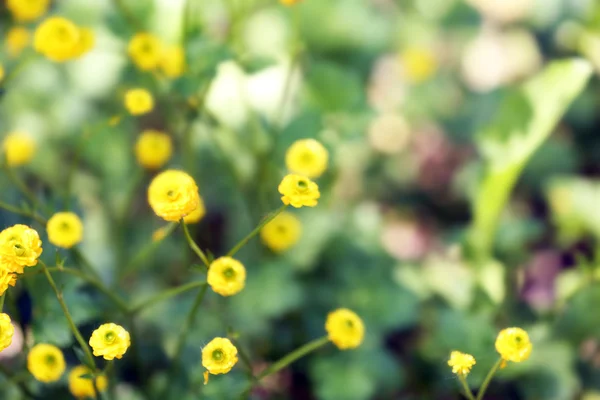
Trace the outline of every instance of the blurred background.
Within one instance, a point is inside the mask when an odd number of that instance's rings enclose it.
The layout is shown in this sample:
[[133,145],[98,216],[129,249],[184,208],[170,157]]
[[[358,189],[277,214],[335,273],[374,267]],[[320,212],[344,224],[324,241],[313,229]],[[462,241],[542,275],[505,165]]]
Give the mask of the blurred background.
[[[49,11],[94,30],[95,48],[78,60],[59,65],[34,54],[30,46],[15,53],[6,39],[1,49],[0,64],[20,71],[0,93],[0,138],[13,131],[26,132],[38,144],[33,162],[17,172],[49,210],[72,209],[84,219],[85,235],[81,249],[108,285],[134,303],[162,289],[203,277],[192,266],[196,262],[179,231],[166,238],[153,256],[128,275],[120,270],[164,224],[147,206],[146,187],[154,174],[137,165],[132,147],[143,129],[162,129],[173,137],[175,153],[167,166],[185,169],[196,178],[208,212],[199,223],[190,227],[195,241],[215,255],[224,253],[281,203],[276,188],[285,171],[285,151],[296,139],[317,138],[331,155],[327,173],[317,180],[323,195],[317,207],[293,210],[302,222],[302,238],[289,250],[276,254],[256,238],[238,254],[249,272],[245,290],[233,298],[223,298],[211,292],[202,308],[184,354],[186,368],[174,382],[167,382],[167,349],[171,349],[194,296],[189,294],[147,309],[138,321],[148,390],[153,392],[170,383],[178,387],[178,399],[218,399],[232,399],[243,390],[246,378],[240,367],[202,387],[201,347],[215,336],[238,335],[258,371],[310,339],[323,335],[326,313],[338,307],[352,308],[365,320],[366,340],[358,350],[341,352],[331,346],[305,358],[266,380],[252,395],[257,399],[365,400],[370,399],[460,399],[457,381],[446,363],[451,350],[470,352],[478,360],[468,380],[476,389],[497,357],[493,344],[499,329],[518,325],[528,330],[534,344],[531,360],[503,369],[488,390],[490,399],[600,400],[600,255],[598,251],[600,188],[600,95],[600,3],[595,0],[306,0],[287,7],[274,0],[55,0]],[[585,57],[595,66],[594,76],[554,131],[529,160],[499,221],[492,258],[476,269],[465,259],[464,238],[473,218],[471,209],[483,167],[478,135],[494,117],[510,88],[535,75],[549,62],[566,57]],[[9,311],[22,338],[0,354],[0,362],[8,368],[22,369],[22,348],[43,340],[63,347],[70,363],[76,363],[72,337],[54,296],[43,277],[33,276],[20,283],[9,298]],[[137,70],[127,55],[128,40],[140,31],[152,32],[166,44],[185,44],[187,67],[184,76],[174,79]],[[102,296],[79,280],[62,278],[66,299],[85,337],[102,321],[119,319]],[[121,97],[131,87],[148,87],[158,103],[153,113],[137,119],[125,116]],[[118,399],[144,399],[139,374],[130,356],[119,361]],[[3,173],[0,177],[0,201],[16,206],[24,200]],[[17,24],[0,1],[0,35],[21,24],[32,33],[37,23]],[[70,398],[64,384],[36,388],[48,399]],[[32,221],[3,210],[0,215],[1,227]],[[43,237],[46,262],[53,263],[56,251]],[[0,398],[18,398],[12,389],[1,389]]]

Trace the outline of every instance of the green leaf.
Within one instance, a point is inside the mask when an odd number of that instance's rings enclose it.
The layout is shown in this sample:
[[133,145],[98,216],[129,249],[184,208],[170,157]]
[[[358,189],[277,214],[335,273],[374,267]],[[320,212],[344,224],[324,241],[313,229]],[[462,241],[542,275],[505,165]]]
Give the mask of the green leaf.
[[94,379],[94,374],[90,373],[86,373],[81,375],[80,374],[79,378],[91,380]]
[[73,349],[77,358],[80,362],[82,364],[93,370],[95,369],[95,366],[91,364],[86,356],[85,352],[82,349],[78,347],[73,347]]
[[477,256],[487,257],[491,250],[499,217],[519,176],[529,159],[548,137],[571,103],[584,88],[592,73],[592,67],[588,62],[581,59],[571,59],[551,63],[547,68],[507,96],[495,118],[478,136],[478,145],[484,159],[486,170],[475,197],[473,207],[474,221],[469,234],[468,243]]

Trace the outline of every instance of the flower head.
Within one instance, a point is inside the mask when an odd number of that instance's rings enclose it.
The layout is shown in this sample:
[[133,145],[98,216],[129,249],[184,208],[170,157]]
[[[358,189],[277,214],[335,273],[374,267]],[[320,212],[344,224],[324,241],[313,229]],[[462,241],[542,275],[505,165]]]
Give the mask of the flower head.
[[122,326],[112,323],[108,323],[102,325],[93,332],[90,338],[89,343],[93,350],[94,356],[102,356],[105,360],[121,359],[131,344],[129,332],[125,330]]
[[50,0],[7,0],[6,6],[16,20],[20,22],[27,22],[34,21],[47,12]]
[[146,130],[139,136],[135,146],[135,153],[138,163],[145,168],[150,169],[158,169],[164,166],[170,158],[172,154],[172,142],[170,136],[162,132],[153,130]]
[[27,359],[27,367],[29,371],[38,381],[46,383],[58,381],[66,369],[66,365],[62,351],[58,347],[48,344],[38,344],[30,350]]
[[41,23],[37,28],[34,35],[34,47],[36,51],[44,55],[49,59],[56,62],[64,62],[79,57],[89,50],[93,45],[93,33],[89,30],[80,28],[75,24],[66,18],[53,16],[48,18]]
[[202,198],[199,194],[198,201],[199,199],[198,205],[192,212],[183,218],[185,224],[192,224],[197,223],[203,218],[206,213],[206,211],[204,203]]
[[302,1],[303,0],[280,0],[281,4],[288,6],[291,6],[296,4]]
[[207,369],[210,374],[224,374],[230,371],[237,362],[238,361],[237,354],[237,348],[233,345],[229,339],[217,337],[210,341],[202,350],[202,366]]
[[14,326],[12,325],[10,317],[4,313],[0,313],[0,351],[6,349],[12,342],[14,331]]
[[19,26],[15,26],[10,29],[6,34],[5,43],[7,50],[8,54],[12,57],[18,57],[21,53],[28,45],[30,41],[31,37],[30,33],[26,28]]
[[0,269],[15,273],[23,273],[24,267],[37,265],[38,259],[42,252],[41,241],[37,231],[25,225],[18,224],[5,229],[0,234]]
[[2,148],[6,161],[8,165],[14,167],[26,164],[33,158],[36,146],[34,140],[30,138],[27,134],[20,132],[12,132],[5,137],[2,144]]
[[16,274],[10,272],[4,269],[0,269],[0,295],[4,294],[8,288],[10,286],[14,287],[16,283],[17,278]]
[[520,328],[514,327],[508,328],[501,331],[497,337],[495,344],[496,349],[503,359],[507,361],[520,362],[527,360],[531,354],[532,348],[532,344],[526,331]]
[[305,206],[313,207],[317,205],[317,201],[320,197],[319,186],[308,178],[298,175],[290,174],[284,177],[278,188],[279,192],[283,195],[281,199],[284,204],[289,205],[291,204],[293,207],[298,208]]
[[163,53],[160,63],[160,67],[165,75],[170,78],[177,78],[183,75],[186,67],[185,62],[185,54],[184,49],[180,46],[171,46],[166,49]]
[[[82,399],[94,397],[95,393],[94,388],[93,381],[94,380],[83,376],[93,373],[87,366],[79,365],[72,369],[68,377],[69,389],[72,395],[78,399]],[[95,378],[96,380],[96,387],[100,392],[104,392],[108,386],[108,382],[106,376],[102,375]]]
[[81,241],[83,236],[83,225],[79,217],[75,214],[71,212],[57,212],[48,221],[47,226],[48,240],[56,246],[69,249]]
[[185,172],[177,170],[167,170],[157,175],[152,181],[148,189],[148,200],[151,207],[156,214],[167,221],[176,222],[194,211],[199,206],[199,201],[198,188],[193,178]]
[[0,66],[0,84],[4,78],[5,74],[5,72],[4,68],[1,63]]
[[452,368],[452,373],[466,376],[470,372],[472,367],[476,364],[475,358],[471,355],[457,351],[452,351],[450,357],[448,361],[448,365]]
[[302,229],[302,225],[299,219],[293,213],[287,212],[283,212],[278,215],[261,229],[260,234],[261,240],[272,250],[277,253],[285,251],[297,243],[301,235]]
[[135,89],[131,89],[126,92],[124,102],[125,100],[125,106],[131,115],[137,116],[145,114],[151,111],[154,107],[154,100],[151,93],[144,89],[139,88]]
[[357,348],[363,341],[365,329],[362,321],[358,315],[349,309],[341,308],[330,313],[327,317],[325,328],[328,334],[329,339],[341,350]]
[[161,41],[153,35],[146,33],[137,33],[130,41],[128,47],[128,53],[134,63],[140,70],[149,71],[158,67],[161,61],[162,54],[163,54]]
[[212,262],[210,265],[207,277],[207,282],[215,292],[223,296],[230,296],[238,293],[245,287],[246,270],[242,263],[230,257],[220,257]]
[[437,71],[437,61],[433,52],[426,48],[411,48],[404,51],[401,55],[403,70],[406,78],[409,82],[418,84],[427,80]]
[[305,139],[294,142],[287,151],[285,160],[288,170],[297,174],[303,175],[309,178],[317,178],[323,174],[327,168],[328,162],[328,152],[321,143],[314,139]]

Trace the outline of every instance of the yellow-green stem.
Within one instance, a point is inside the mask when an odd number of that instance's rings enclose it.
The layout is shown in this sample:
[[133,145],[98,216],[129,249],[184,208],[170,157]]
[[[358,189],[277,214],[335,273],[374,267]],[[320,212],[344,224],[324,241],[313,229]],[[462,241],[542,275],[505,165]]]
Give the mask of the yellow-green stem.
[[204,253],[195,242],[192,238],[190,234],[187,226],[183,220],[183,218],[180,223],[182,227],[187,241],[190,247],[194,252],[202,261],[207,268],[209,268],[210,264],[208,260],[208,259]]
[[3,310],[6,294],[6,290],[0,297],[0,312],[3,312]]
[[499,368],[503,361],[501,357],[494,365],[488,373],[482,385],[481,386],[476,398],[476,400],[481,400],[485,397],[483,397],[493,377]]
[[283,205],[278,209],[270,214],[261,221],[257,227],[239,242],[227,253],[227,256],[231,257],[234,255],[246,244],[255,236],[256,236],[265,225],[271,221],[284,210],[289,206],[287,205]]
[[205,296],[207,289],[208,285],[203,285],[198,293],[183,325],[180,332],[179,338],[178,338],[173,359],[173,369],[178,364],[187,336],[191,327],[193,326],[196,314]]
[[4,209],[15,214],[31,218],[33,219],[41,225],[45,227],[47,221],[42,217],[35,213],[32,213],[28,211],[23,210],[17,207],[1,202],[0,203],[0,208]]
[[38,260],[50,285],[54,291],[72,332],[85,354],[90,366],[93,367],[94,371],[96,370],[96,366],[94,357],[91,351],[73,320],[73,319],[63,298],[62,294],[59,290],[49,271],[47,266],[42,260]]
[[475,400],[474,396],[468,384],[467,383],[466,378],[467,377],[462,374],[457,374],[458,378],[464,390],[466,397],[470,400]]
[[201,281],[197,282],[192,282],[173,288],[163,291],[152,297],[133,307],[131,310],[132,313],[137,313],[140,311],[157,303],[164,301],[198,287],[206,285],[208,283]]

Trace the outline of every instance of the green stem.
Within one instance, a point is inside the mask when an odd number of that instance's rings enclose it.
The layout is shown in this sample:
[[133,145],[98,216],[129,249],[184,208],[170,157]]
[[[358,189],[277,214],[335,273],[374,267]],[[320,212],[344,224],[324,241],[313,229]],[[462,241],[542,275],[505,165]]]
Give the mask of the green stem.
[[137,31],[141,30],[142,26],[141,25],[137,19],[125,5],[123,1],[124,0],[114,0],[114,2],[117,7],[120,11],[125,20]]
[[476,400],[482,400],[485,393],[493,377],[499,368],[503,361],[501,357],[494,365],[489,372],[486,377],[482,385],[481,386],[476,398]]
[[38,222],[41,225],[45,227],[45,226],[47,222],[44,218],[35,213],[32,213],[28,211],[23,210],[17,207],[1,202],[0,203],[0,208],[4,209],[15,214],[31,218]]
[[59,290],[46,265],[42,260],[37,260],[41,265],[45,275],[50,285],[54,291],[72,332],[85,354],[88,360],[90,367],[93,367],[94,372],[96,369],[95,360],[90,349],[73,320],[73,319],[63,298],[62,294]]
[[278,209],[270,214],[261,221],[257,227],[239,242],[227,253],[227,256],[231,257],[235,254],[255,236],[256,236],[265,225],[271,221],[284,210],[289,206],[283,205]]
[[474,396],[468,384],[467,385],[466,377],[462,374],[458,374],[458,377],[461,384],[465,392],[466,397],[470,400],[475,400]]
[[131,313],[137,313],[146,308],[157,303],[164,301],[198,287],[203,286],[208,283],[201,281],[199,282],[193,282],[177,287],[166,290],[155,295],[139,304],[131,309]]
[[6,294],[6,290],[0,297],[0,312],[3,312],[3,310]]
[[73,256],[84,270],[95,278],[95,279],[100,280],[100,277],[98,273],[89,261],[79,249],[78,247],[74,247],[70,250]]
[[15,66],[0,83],[0,88],[5,88],[10,81],[11,81],[23,71],[28,64],[36,58],[36,54],[32,54],[28,56],[23,58],[22,58],[18,65]]
[[286,367],[295,361],[312,352],[320,348],[329,343],[329,339],[326,335],[322,337],[314,340],[293,351],[279,360],[272,364],[260,374],[257,377],[257,381],[264,379],[264,378],[277,372]]
[[241,345],[238,340],[232,340],[234,344],[238,351],[238,353],[242,362],[246,368],[247,370],[247,374],[248,378],[252,381],[256,380],[255,379],[253,372],[252,364],[250,360],[250,358]]
[[194,241],[191,237],[187,226],[183,220],[183,218],[180,223],[182,227],[187,241],[190,247],[194,252],[202,261],[207,268],[211,267],[210,266],[208,259],[204,253]]
[[173,358],[173,364],[174,368],[179,363],[179,359],[181,355],[187,336],[189,329],[193,326],[196,314],[205,296],[207,289],[208,285],[203,285],[195,299],[193,304],[181,329],[176,345],[175,352]]
[[38,201],[36,197],[22,181],[16,176],[11,168],[5,165],[5,170],[7,175],[9,179],[27,198],[31,204],[34,208],[38,208]]

